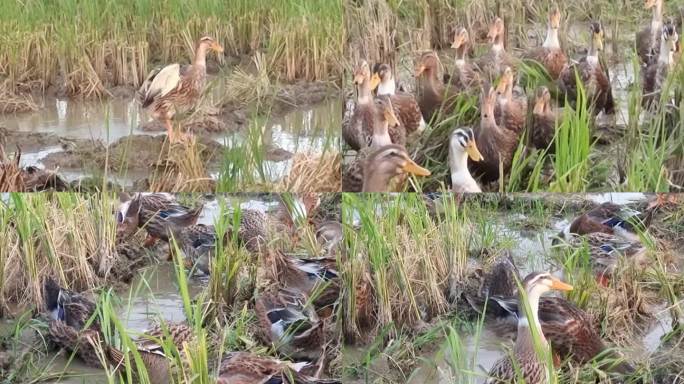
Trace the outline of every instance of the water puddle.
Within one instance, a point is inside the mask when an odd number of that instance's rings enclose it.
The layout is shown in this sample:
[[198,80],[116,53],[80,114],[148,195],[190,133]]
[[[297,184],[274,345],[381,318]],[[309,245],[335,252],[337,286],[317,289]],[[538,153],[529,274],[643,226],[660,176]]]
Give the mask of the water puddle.
[[[8,130],[29,133],[48,133],[66,139],[97,140],[109,144],[129,135],[160,135],[164,133],[144,131],[138,128],[150,119],[134,100],[113,99],[105,101],[69,101],[52,98],[46,98],[43,102],[43,108],[33,113],[4,116],[3,124]],[[262,133],[261,142],[266,148],[277,148],[292,153],[308,153],[319,154],[331,148],[337,148],[339,144],[339,127],[341,123],[342,105],[338,97],[330,97],[321,103],[313,106],[294,110],[281,116],[270,118],[259,118]],[[225,132],[200,134],[226,146],[240,146],[246,141],[245,132]],[[62,148],[53,144],[22,153],[22,165],[34,165],[51,153],[60,152]],[[290,159],[282,162],[265,161],[269,181],[277,180],[287,174],[292,164]],[[123,182],[124,186],[132,184],[132,175],[112,176],[110,181]],[[69,170],[67,178],[70,182],[84,176],[83,170]]]

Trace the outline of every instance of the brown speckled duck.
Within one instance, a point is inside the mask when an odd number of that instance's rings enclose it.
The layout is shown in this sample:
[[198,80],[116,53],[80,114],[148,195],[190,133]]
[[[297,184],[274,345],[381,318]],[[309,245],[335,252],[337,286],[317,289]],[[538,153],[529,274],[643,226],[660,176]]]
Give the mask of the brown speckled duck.
[[281,353],[297,358],[315,360],[319,358],[325,343],[325,337],[323,327],[323,323],[319,318],[309,300],[308,296],[298,290],[290,288],[282,288],[263,293],[255,300],[255,313],[258,319],[260,328],[259,335],[265,343],[274,345]]
[[186,65],[172,64],[160,69],[155,70],[150,73],[138,92],[138,99],[144,108],[151,108],[153,118],[164,121],[167,131],[170,142],[178,141],[173,132],[171,120],[178,109],[186,109],[192,106],[199,100],[204,87],[206,75],[206,56],[209,50],[222,54],[223,48],[213,38],[206,36],[199,39],[192,64]]
[[370,153],[364,164],[364,178],[362,192],[390,192],[392,188],[391,183],[394,178],[401,177],[411,174],[422,176],[430,176],[430,171],[417,165],[409,156],[406,150],[403,146],[393,144],[381,147]]
[[675,53],[677,49],[678,35],[674,25],[669,23],[662,27],[662,35],[660,39],[660,49],[656,60],[652,60],[645,69],[645,73],[643,77],[643,96],[642,103],[645,108],[655,110],[660,103],[662,90],[668,75],[675,65]]
[[555,8],[549,13],[547,30],[547,34],[543,46],[529,50],[525,53],[524,58],[538,62],[544,67],[552,79],[557,80],[567,63],[567,57],[560,46],[559,33],[561,17],[559,9]]
[[390,134],[390,129],[398,125],[390,100],[385,96],[376,98],[377,117],[378,121],[373,126],[373,133],[370,140],[371,145],[358,151],[356,158],[352,161],[345,165],[342,177],[342,190],[346,192],[359,192],[363,189],[364,171],[364,167],[369,155],[380,147],[393,144]]
[[486,86],[481,98],[480,125],[476,135],[476,140],[483,159],[476,163],[472,164],[473,173],[479,176],[483,182],[489,182],[499,179],[499,165],[501,160],[504,173],[508,172],[511,166],[513,155],[518,145],[519,137],[517,133],[499,126],[495,121],[494,110],[497,99],[497,94],[494,88],[490,86]]
[[502,127],[512,131],[520,135],[525,128],[527,116],[527,97],[523,94],[515,94],[513,91],[515,80],[513,70],[509,67],[505,67],[497,88],[497,103],[498,111],[495,107],[495,119],[498,114],[497,124]]
[[635,225],[645,228],[649,226],[651,222],[654,209],[650,209],[643,213],[631,209],[627,207],[609,202],[605,202],[600,205],[577,217],[558,234],[559,237],[568,240],[574,235],[583,235],[591,233],[602,233],[610,235],[616,235],[628,240],[638,241],[639,237],[636,232]]
[[415,76],[417,80],[416,86],[417,98],[424,120],[429,123],[439,115],[445,115],[450,113],[454,106],[454,99],[457,94],[457,90],[450,87],[446,87],[438,75],[440,64],[439,58],[436,53],[431,51],[423,54],[416,63],[415,70]]
[[301,373],[303,369],[308,367],[311,363],[305,362],[292,363],[292,362],[278,360],[274,358],[260,356],[247,352],[231,352],[221,361],[219,369],[219,376],[216,382],[218,384],[253,384],[257,383],[270,384],[285,383],[308,384],[341,384],[341,380],[329,379],[321,379],[308,376]]
[[357,89],[357,100],[353,107],[353,112],[349,111],[345,111],[346,118],[343,120],[342,131],[343,139],[352,149],[357,150],[369,146],[369,138],[373,131],[372,127],[376,120],[376,115],[372,92],[378,85],[372,81],[370,67],[366,61],[362,60],[356,67],[354,71],[354,84]]
[[644,5],[646,9],[652,9],[652,18],[650,24],[636,34],[637,54],[642,64],[646,65],[650,63],[653,59],[657,59],[659,54],[659,50],[661,46],[660,39],[662,35],[663,21],[663,0],[645,0]]
[[522,308],[517,310],[517,336],[512,356],[507,356],[496,362],[489,372],[490,377],[486,382],[487,384],[519,382],[521,378],[527,384],[544,384],[548,383],[546,367],[543,361],[537,354],[531,328],[535,326],[538,335],[544,347],[548,350],[549,346],[540,324],[539,315],[539,303],[542,294],[554,289],[564,291],[572,290],[572,286],[564,283],[548,273],[539,273],[535,272],[528,275],[522,282],[526,295],[519,299],[528,301],[530,312],[529,316]]
[[484,55],[478,59],[478,67],[481,69],[484,79],[492,82],[501,76],[506,66],[515,67],[517,62],[507,53],[504,43],[505,35],[505,27],[503,19],[497,16],[490,27],[487,36],[492,45],[489,51]]
[[[178,353],[183,353],[184,348],[184,344],[190,343],[194,338],[192,330],[186,323],[171,323],[163,326],[158,325],[149,330],[145,331],[135,342],[136,350],[145,367],[150,384],[163,384],[171,382],[171,374],[173,358],[166,355],[165,344],[168,348],[169,344],[176,348]],[[137,373],[134,356],[130,355],[127,363],[124,351],[109,346],[108,351],[110,362],[114,365],[115,369],[120,368],[127,364],[131,364],[133,373]]]
[[[405,92],[396,92],[396,86],[391,67],[387,64],[381,64],[377,66],[377,72],[372,76],[375,78],[372,83],[379,82],[377,89],[377,96],[384,96],[389,98],[395,114],[401,126],[396,129],[404,128],[407,136],[416,133],[421,133],[424,131],[426,124],[424,120],[419,106],[414,96]],[[399,140],[393,143],[402,144]]]
[[548,148],[549,153],[555,153],[555,145],[551,145],[555,135],[557,120],[558,122],[560,118],[558,110],[553,108],[551,101],[551,96],[548,88],[542,86],[537,89],[535,96],[535,101],[532,118],[531,142],[536,148],[544,150]]
[[449,80],[450,84],[455,87],[457,91],[465,91],[480,87],[481,83],[480,75],[477,69],[472,63],[468,62],[467,54],[470,46],[470,39],[469,34],[466,28],[460,27],[454,32],[454,39],[451,47],[456,50],[455,66]]
[[577,63],[572,64],[564,69],[559,79],[559,86],[571,104],[575,104],[577,99],[577,90],[576,71],[580,81],[584,87],[587,100],[587,106],[593,109],[594,114],[598,114],[602,111],[607,114],[613,114],[615,106],[610,82],[606,73],[607,69],[603,67],[599,59],[599,54],[603,49],[603,44],[604,32],[600,22],[592,22],[590,26],[591,38],[591,43],[587,56],[583,58]]

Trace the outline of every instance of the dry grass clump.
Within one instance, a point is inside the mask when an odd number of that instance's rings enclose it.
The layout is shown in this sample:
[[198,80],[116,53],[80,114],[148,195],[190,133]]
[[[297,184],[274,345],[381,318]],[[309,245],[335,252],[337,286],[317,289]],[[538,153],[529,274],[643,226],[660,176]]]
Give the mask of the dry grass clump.
[[150,182],[149,191],[158,192],[165,192],[169,191],[180,192],[202,192],[213,191],[215,188],[215,182],[209,173],[206,166],[206,161],[202,153],[203,150],[194,137],[188,141],[181,143],[172,145],[168,150],[166,159],[162,159],[156,164],[157,168],[153,175],[149,178]]
[[39,108],[31,96],[26,94],[20,95],[13,93],[4,86],[0,86],[0,114],[20,113],[37,111]]
[[4,145],[0,145],[0,192],[15,192],[24,190],[24,187],[22,175],[22,170],[20,166],[20,159],[21,155],[18,151],[13,158],[9,158],[5,151]]
[[286,191],[299,193],[312,192],[339,192],[341,189],[341,154],[328,152],[321,155],[301,153],[295,154],[292,160],[293,164],[289,174],[282,180],[276,188],[277,191]]
[[8,202],[4,203],[0,210],[0,222],[4,230],[0,232],[0,284],[1,310],[6,312],[17,308],[21,309],[32,303],[38,305],[42,304],[42,281],[50,276],[66,284],[72,289],[79,291],[91,289],[107,278],[116,259],[115,244],[115,225],[110,198],[106,195],[85,195],[69,193],[51,194],[11,194]]

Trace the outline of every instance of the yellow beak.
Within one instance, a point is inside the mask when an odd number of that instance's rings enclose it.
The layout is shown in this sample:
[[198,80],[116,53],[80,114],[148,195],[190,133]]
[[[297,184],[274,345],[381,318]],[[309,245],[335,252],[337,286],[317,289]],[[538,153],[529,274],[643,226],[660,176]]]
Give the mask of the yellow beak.
[[419,176],[430,176],[431,172],[428,170],[419,166],[412,160],[407,158],[402,168],[405,172]]
[[224,52],[224,48],[219,44],[217,42],[213,42],[210,48],[214,51],[218,53],[222,53]]
[[479,151],[479,150],[476,145],[475,141],[471,141],[466,147],[466,151],[470,158],[471,159],[476,162],[483,160],[483,157]]
[[380,83],[381,81],[379,75],[376,73],[375,72],[371,78],[371,90],[375,90]]
[[426,69],[425,65],[421,65],[416,69],[415,73],[415,77],[418,77],[422,75],[422,74],[425,70]]
[[540,98],[536,102],[533,111],[534,114],[542,114],[544,110],[544,100]]
[[556,290],[565,291],[569,291],[573,290],[573,286],[565,283],[559,280],[554,278],[552,282],[551,288]]
[[389,126],[394,127],[400,125],[400,124],[396,116],[393,111],[390,110],[385,112],[385,117],[389,124]]

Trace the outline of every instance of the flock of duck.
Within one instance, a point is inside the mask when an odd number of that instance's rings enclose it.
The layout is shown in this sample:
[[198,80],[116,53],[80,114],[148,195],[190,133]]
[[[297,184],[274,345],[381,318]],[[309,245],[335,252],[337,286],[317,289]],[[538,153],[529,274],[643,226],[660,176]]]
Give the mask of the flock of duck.
[[[489,383],[518,382],[523,378],[525,383],[534,384],[548,383],[546,364],[537,353],[538,345],[553,352],[554,365],[567,358],[579,365],[598,359],[601,370],[627,374],[634,370],[618,353],[610,350],[602,340],[592,317],[569,301],[561,297],[541,297],[545,293],[552,290],[567,291],[574,288],[547,272],[532,272],[522,280],[511,256],[505,255],[485,268],[475,288],[465,290],[465,299],[478,313],[483,314],[495,331],[507,334],[517,334],[512,353],[496,362],[489,372]],[[588,245],[591,263],[599,284],[606,284],[617,267],[621,256],[635,265],[644,266],[646,262],[645,249],[637,233],[650,225],[654,212],[658,206],[656,201],[643,214],[612,203],[604,203],[576,217],[556,238],[557,246],[579,246]],[[539,341],[535,341],[531,324],[535,324]],[[521,282],[524,293],[518,291],[516,279]],[[529,312],[519,303],[528,302]]]
[[[326,329],[334,313],[333,307],[337,304],[340,288],[336,259],[342,237],[342,227],[338,221],[321,219],[317,213],[321,200],[315,193],[295,197],[290,204],[281,199],[277,212],[271,216],[257,210],[241,209],[238,233],[233,235],[229,228],[222,241],[235,238],[251,254],[264,262],[263,268],[270,284],[256,295],[252,308],[258,321],[258,336],[266,346],[273,346],[280,355],[298,361],[280,360],[242,351],[230,352],[220,362],[217,383],[234,384],[290,382],[289,377],[299,383],[336,383],[340,381],[319,378],[324,368],[327,344]],[[118,241],[128,241],[137,230],[147,231],[146,247],[161,241],[175,243],[185,258],[186,266],[205,273],[211,273],[216,243],[220,241],[214,226],[196,223],[203,207],[191,208],[178,203],[172,195],[158,193],[124,196],[116,214]],[[96,304],[86,296],[65,289],[49,277],[44,283],[45,308],[49,317],[48,336],[56,345],[74,354],[88,365],[101,368],[104,363],[119,370],[128,360],[135,366],[135,359],[126,360],[124,351],[105,343],[101,332],[102,326],[96,315]],[[135,344],[151,383],[170,383],[172,365],[167,345],[172,342],[183,355],[184,345],[195,337],[191,326],[184,322],[177,323],[169,322],[155,326],[137,339]],[[323,257],[301,258],[274,248],[272,234],[286,234],[296,240],[302,225],[312,226]]]
[[[481,192],[478,181],[488,183],[509,172],[515,152],[526,130],[530,144],[553,153],[556,128],[563,116],[554,99],[575,107],[578,99],[578,85],[582,85],[588,109],[596,116],[602,112],[608,115],[615,114],[615,104],[608,69],[598,56],[604,47],[604,28],[599,21],[590,22],[589,29],[591,37],[586,55],[578,61],[569,60],[560,44],[561,12],[554,8],[548,15],[546,37],[542,45],[525,51],[521,57],[515,57],[505,49],[505,21],[497,16],[491,24],[487,36],[491,49],[475,61],[470,61],[471,41],[469,31],[461,27],[454,32],[452,48],[457,52],[452,71],[440,77],[440,60],[436,52],[424,52],[415,63],[415,95],[398,90],[391,68],[388,64],[375,64],[372,72],[369,64],[362,59],[355,68],[353,79],[357,98],[345,102],[342,131],[344,140],[350,148],[357,151],[355,159],[346,166],[343,175],[343,192],[399,190],[408,173],[425,177],[432,173],[413,162],[405,146],[417,139],[426,129],[448,118],[456,111],[461,94],[480,94],[479,108],[480,118],[479,126],[455,128],[449,138],[449,162],[452,190],[458,192]],[[662,86],[675,63],[675,53],[679,51],[679,41],[675,23],[663,21],[663,0],[645,0],[645,7],[654,9],[652,21],[636,38],[637,53],[642,64],[643,105],[651,111],[660,103]],[[516,69],[522,65],[534,65],[546,71],[551,87],[541,86],[533,92],[534,106],[528,120],[528,99],[525,91],[516,85]]]

